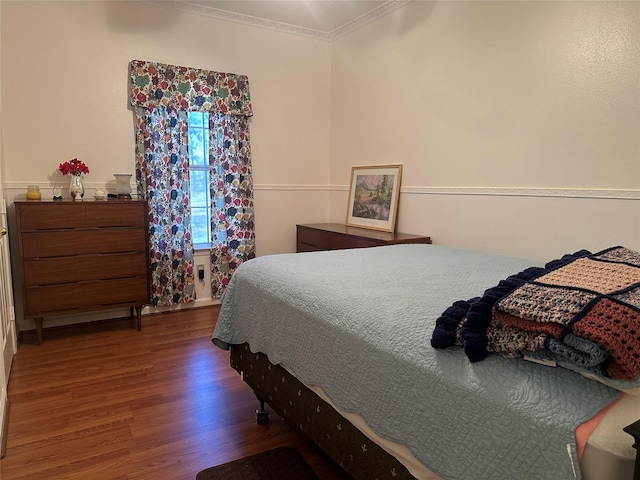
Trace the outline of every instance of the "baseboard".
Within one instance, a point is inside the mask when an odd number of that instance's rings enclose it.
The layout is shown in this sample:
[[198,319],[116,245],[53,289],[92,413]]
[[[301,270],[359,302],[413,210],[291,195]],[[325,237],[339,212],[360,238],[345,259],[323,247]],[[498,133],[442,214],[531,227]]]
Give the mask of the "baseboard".
[[220,304],[220,300],[211,298],[196,298],[196,300],[187,304],[178,304],[173,306],[167,307],[161,307],[145,306],[142,311],[143,315],[147,314],[160,313],[171,311],[175,311],[186,310],[194,308],[206,307]]
[[[135,328],[135,314],[133,317],[129,316],[123,316],[111,317],[82,321],[52,325],[47,326],[45,322],[44,334],[45,338],[54,338],[62,336],[68,336],[70,332],[77,334],[89,333],[93,331],[100,330],[131,328]],[[142,309],[143,319],[143,329],[144,327],[144,316],[161,313],[183,311],[193,309],[209,307],[220,304],[219,300],[212,300],[204,299],[199,302],[197,301],[186,304],[182,304],[171,307],[146,307]],[[18,331],[18,343],[23,344],[37,344],[38,340],[36,330],[33,328]]]
[[[135,328],[135,317],[125,316],[127,317],[118,317],[57,325],[46,326],[46,318],[43,330],[44,342],[48,337],[49,339],[68,336],[71,332],[75,335],[84,334],[99,330],[103,331],[116,329]],[[19,344],[38,344],[38,339],[36,329],[26,329],[20,331],[18,337]]]
[[[62,328],[77,325],[85,325],[113,321],[121,321],[126,318],[132,318],[127,315],[129,309],[125,307],[111,310],[94,310],[68,316],[57,316],[45,318],[45,323],[46,329],[50,331],[56,328]],[[143,307],[142,312],[143,317],[151,314],[185,310],[195,308],[211,306],[220,304],[219,299],[207,298],[201,298],[187,304],[180,304],[168,307],[155,307],[147,305]],[[35,324],[32,319],[24,320],[18,321],[19,330],[18,333],[18,343],[22,343],[25,336],[30,337],[32,333],[35,335]]]
[[9,417],[9,412],[10,404],[6,395],[6,391],[3,391],[2,397],[0,400],[1,404],[0,409],[2,420],[0,432],[0,459],[5,456],[8,431]]

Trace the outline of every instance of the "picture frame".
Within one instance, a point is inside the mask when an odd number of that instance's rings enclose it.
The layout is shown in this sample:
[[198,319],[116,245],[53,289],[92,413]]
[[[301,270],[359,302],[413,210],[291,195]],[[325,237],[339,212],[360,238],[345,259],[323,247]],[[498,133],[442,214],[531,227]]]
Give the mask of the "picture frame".
[[402,164],[390,164],[386,165],[352,166],[346,221],[346,225],[390,232],[395,232],[402,171]]

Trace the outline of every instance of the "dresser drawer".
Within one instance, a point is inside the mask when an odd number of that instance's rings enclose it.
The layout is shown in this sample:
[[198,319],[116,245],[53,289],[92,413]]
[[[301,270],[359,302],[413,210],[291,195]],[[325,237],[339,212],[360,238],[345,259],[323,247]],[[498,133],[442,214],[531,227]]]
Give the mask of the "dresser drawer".
[[103,230],[97,229],[93,230],[55,231],[26,232],[22,234],[22,241],[23,255],[25,259],[86,254],[146,251],[147,245],[144,231],[140,228],[125,228],[121,229]]
[[41,203],[20,205],[20,227],[23,231],[84,228],[127,227],[143,225],[145,221],[146,207],[145,203],[85,202],[59,204]]
[[30,287],[25,288],[27,299],[25,316],[42,316],[56,312],[100,308],[122,304],[143,304],[149,302],[147,280],[145,276],[121,279]]
[[343,224],[326,223],[320,224],[297,225],[297,252],[304,252],[341,249],[360,248],[408,243],[431,244],[431,238],[425,236],[401,233],[379,231],[349,226]]
[[147,255],[144,251],[137,253],[105,254],[98,255],[43,258],[24,261],[24,282],[28,287],[40,285],[96,280],[101,280],[137,276],[145,276],[147,269]]
[[20,205],[19,214],[19,227],[22,231],[35,230],[66,229],[81,228],[85,226],[85,210],[84,205],[80,203],[76,204],[72,203],[54,205],[46,203],[35,203],[33,204],[24,204]]
[[304,227],[298,226],[297,237],[298,251],[328,250],[350,248],[356,248],[378,246],[382,244],[379,240],[375,239],[341,235],[337,233],[323,230],[308,229]]
[[86,227],[93,227],[101,228],[110,227],[116,227],[139,226],[145,222],[146,209],[146,205],[142,204],[114,203],[102,202],[87,205],[87,210]]

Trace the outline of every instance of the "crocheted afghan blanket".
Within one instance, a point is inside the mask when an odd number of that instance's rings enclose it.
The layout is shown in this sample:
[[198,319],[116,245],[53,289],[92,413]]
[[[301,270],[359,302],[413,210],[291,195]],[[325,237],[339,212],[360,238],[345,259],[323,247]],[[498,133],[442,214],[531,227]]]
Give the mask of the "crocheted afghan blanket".
[[532,267],[505,279],[496,286],[485,291],[482,297],[456,302],[437,320],[431,341],[433,348],[444,348],[454,345],[463,346],[469,361],[476,362],[482,360],[492,353],[525,357],[569,365],[609,378],[626,381],[640,378],[640,253],[618,245],[594,254],[583,250],[546,264],[544,268]]

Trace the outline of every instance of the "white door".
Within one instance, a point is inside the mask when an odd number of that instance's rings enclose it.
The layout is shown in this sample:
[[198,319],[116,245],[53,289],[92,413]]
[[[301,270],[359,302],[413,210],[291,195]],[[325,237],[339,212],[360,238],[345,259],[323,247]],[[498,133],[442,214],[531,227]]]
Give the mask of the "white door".
[[5,444],[2,437],[5,433],[3,426],[7,423],[8,408],[7,388],[13,356],[17,350],[17,341],[15,321],[15,315],[12,290],[12,283],[7,220],[6,207],[2,186],[2,176],[0,167],[0,344],[2,351],[0,358],[0,446]]

